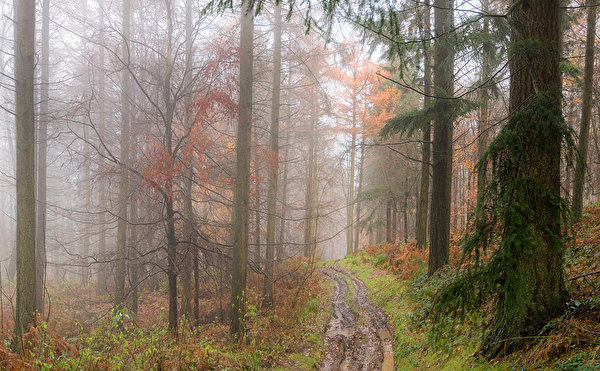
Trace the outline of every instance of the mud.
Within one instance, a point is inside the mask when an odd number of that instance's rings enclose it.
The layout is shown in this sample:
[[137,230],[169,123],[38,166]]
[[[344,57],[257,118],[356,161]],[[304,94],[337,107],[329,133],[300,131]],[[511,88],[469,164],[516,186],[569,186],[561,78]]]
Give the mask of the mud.
[[[325,344],[326,356],[320,367],[323,370],[394,370],[392,337],[387,322],[385,314],[369,300],[365,284],[353,274],[341,267],[335,262],[332,266],[325,268],[322,272],[335,283],[333,303],[333,313],[326,332]],[[347,298],[349,292],[353,293],[352,298]],[[349,281],[354,290],[349,290]]]

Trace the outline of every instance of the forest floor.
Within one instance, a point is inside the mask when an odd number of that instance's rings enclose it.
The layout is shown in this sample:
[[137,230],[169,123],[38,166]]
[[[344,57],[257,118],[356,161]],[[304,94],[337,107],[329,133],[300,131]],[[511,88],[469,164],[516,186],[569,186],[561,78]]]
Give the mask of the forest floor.
[[200,312],[206,314],[200,326],[191,326],[182,321],[178,338],[168,332],[166,285],[142,289],[138,314],[113,311],[110,295],[70,280],[49,285],[49,317],[25,337],[26,354],[18,355],[11,351],[14,298],[14,283],[4,282],[0,299],[0,370],[57,369],[64,370],[243,369],[308,370],[312,369],[455,370],[467,369],[484,370],[600,370],[600,203],[587,209],[583,219],[569,234],[565,266],[571,297],[566,306],[565,314],[549,322],[521,351],[491,360],[478,358],[477,349],[494,309],[490,306],[458,322],[449,319],[444,325],[453,332],[451,336],[432,336],[429,313],[433,299],[440,288],[451,280],[460,261],[460,247],[452,240],[449,267],[427,279],[427,252],[416,248],[413,242],[368,246],[359,253],[340,260],[312,264],[300,258],[278,266],[274,309],[267,310],[260,308],[262,279],[258,274],[250,273],[247,293],[248,303],[246,343],[231,344],[226,314],[220,312],[228,300],[228,289],[207,277],[201,289],[207,294],[201,301]]
[[587,208],[581,222],[573,227],[568,236],[565,265],[569,291],[571,295],[563,315],[553,319],[534,337],[525,340],[525,346],[520,351],[490,360],[479,357],[477,350],[494,311],[491,305],[467,316],[463,321],[447,319],[442,326],[448,332],[434,333],[430,331],[432,324],[428,314],[437,291],[451,280],[460,261],[461,251],[456,238],[452,240],[449,266],[431,278],[427,278],[427,251],[417,249],[414,242],[368,246],[358,254],[344,258],[335,265],[365,284],[369,301],[383,310],[390,324],[393,343],[394,365],[396,370],[420,370],[425,369],[448,370],[574,370],[600,370],[600,203]]
[[4,299],[0,314],[0,370],[208,370],[300,370],[316,369],[324,356],[324,343],[323,334],[331,315],[331,293],[333,289],[329,280],[319,272],[319,268],[297,258],[277,267],[278,280],[272,309],[261,308],[262,278],[253,272],[248,276],[247,332],[245,342],[238,344],[230,341],[227,313],[221,313],[220,308],[227,306],[229,292],[226,287],[221,294],[210,278],[202,281],[202,291],[207,295],[200,301],[201,325],[192,326],[182,319],[177,338],[170,333],[167,325],[168,303],[165,285],[161,285],[158,291],[148,288],[142,289],[137,316],[128,311],[113,312],[111,295],[99,292],[93,287],[84,288],[76,281],[68,281],[52,284],[48,287],[51,305],[48,320],[29,331],[24,340],[26,351],[22,356],[11,350],[13,342],[13,322],[14,284],[5,282],[2,294]]

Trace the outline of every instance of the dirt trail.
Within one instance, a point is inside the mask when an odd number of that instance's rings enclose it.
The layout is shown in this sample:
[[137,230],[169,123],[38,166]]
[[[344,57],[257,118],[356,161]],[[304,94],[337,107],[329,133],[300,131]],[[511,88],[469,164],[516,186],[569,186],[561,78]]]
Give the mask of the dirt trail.
[[[394,369],[392,339],[385,314],[368,299],[367,289],[364,283],[350,272],[342,268],[336,262],[331,266],[323,269],[323,273],[335,283],[332,316],[327,330],[325,339],[326,357],[320,367],[324,370],[379,370],[390,371]],[[349,291],[349,282],[354,290]],[[349,293],[353,293],[352,297],[348,297]]]

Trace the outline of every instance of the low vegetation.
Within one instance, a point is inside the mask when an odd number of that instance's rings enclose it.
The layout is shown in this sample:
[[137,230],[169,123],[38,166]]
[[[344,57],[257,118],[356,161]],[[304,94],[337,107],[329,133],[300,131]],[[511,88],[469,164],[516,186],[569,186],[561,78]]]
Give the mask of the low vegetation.
[[431,305],[439,289],[450,282],[460,261],[461,253],[456,243],[451,244],[450,266],[428,279],[427,274],[427,252],[416,248],[415,243],[401,244],[386,244],[370,246],[357,255],[345,258],[340,264],[355,272],[367,285],[373,301],[386,311],[390,325],[394,328],[394,353],[396,369],[423,369],[427,368],[453,370],[460,369],[513,369],[595,370],[600,368],[600,205],[592,205],[585,213],[580,223],[574,227],[566,254],[567,258],[566,265],[571,297],[565,314],[548,322],[538,335],[526,341],[525,348],[512,354],[498,357],[490,361],[480,356],[477,351],[490,320],[491,308],[484,308],[479,312],[471,314],[461,322],[451,321],[433,324],[431,318]]
[[[24,340],[25,350],[23,357],[11,351],[13,346],[9,323],[5,323],[4,341],[0,346],[0,369],[58,369],[62,370],[99,369],[132,370],[169,369],[314,369],[323,355],[322,330],[329,318],[329,282],[301,260],[289,264],[277,285],[274,308],[269,311],[260,309],[260,278],[253,274],[249,283],[247,325],[248,329],[245,344],[239,345],[230,343],[228,321],[217,320],[200,326],[192,326],[183,319],[180,333],[177,339],[169,333],[167,319],[167,295],[165,287],[158,291],[145,291],[140,302],[140,313],[136,316],[126,310],[117,312],[111,310],[110,297],[67,284],[52,287],[51,297],[58,298],[53,307],[50,321],[30,330]],[[203,312],[218,313],[218,300],[213,296],[202,301]],[[5,302],[2,314],[8,322],[11,315],[10,305]]]

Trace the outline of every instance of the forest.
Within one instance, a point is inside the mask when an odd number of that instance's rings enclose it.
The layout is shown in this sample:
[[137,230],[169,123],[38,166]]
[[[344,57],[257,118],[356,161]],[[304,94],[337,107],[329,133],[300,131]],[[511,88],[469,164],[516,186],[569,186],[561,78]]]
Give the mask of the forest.
[[595,62],[600,40],[596,34],[598,0],[348,0],[0,0],[0,247],[0,370],[530,370],[600,370],[600,79]]

